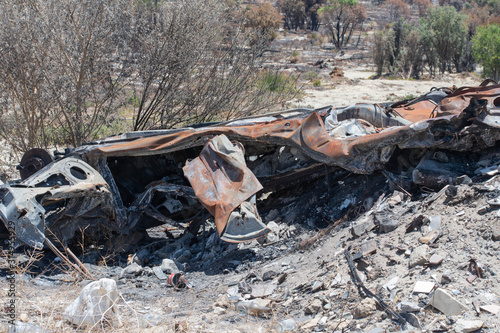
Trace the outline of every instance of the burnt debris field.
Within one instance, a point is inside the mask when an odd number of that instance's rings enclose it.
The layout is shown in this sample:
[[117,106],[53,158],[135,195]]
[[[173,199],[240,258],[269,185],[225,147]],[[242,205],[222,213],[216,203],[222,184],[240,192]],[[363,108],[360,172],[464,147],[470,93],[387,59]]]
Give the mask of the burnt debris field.
[[295,109],[225,122],[195,125],[189,128],[125,133],[51,155],[40,149],[28,151],[19,163],[20,179],[8,181],[0,187],[1,236],[7,241],[14,232],[16,250],[9,262],[5,246],[0,264],[2,289],[8,290],[11,273],[15,273],[17,298],[15,326],[3,322],[0,331],[24,330],[28,332],[63,331],[220,332],[358,331],[363,332],[408,331],[445,332],[498,331],[500,304],[499,275],[500,155],[497,144],[500,137],[500,86],[489,81],[477,87],[434,88],[420,97],[394,103],[358,104],[343,108]]

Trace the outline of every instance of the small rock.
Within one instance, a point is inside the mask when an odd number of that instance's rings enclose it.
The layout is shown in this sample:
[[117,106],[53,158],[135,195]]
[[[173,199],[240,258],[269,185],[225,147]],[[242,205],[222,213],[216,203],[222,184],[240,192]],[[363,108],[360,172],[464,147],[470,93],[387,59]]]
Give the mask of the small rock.
[[314,299],[311,304],[308,305],[304,310],[304,312],[306,315],[315,314],[322,310],[322,301],[319,299]]
[[472,181],[470,177],[466,175],[463,175],[456,178],[456,184],[459,185],[467,185],[472,183]]
[[413,293],[423,293],[427,294],[431,292],[434,288],[435,286],[435,282],[427,281],[417,281],[413,289]]
[[280,275],[276,280],[278,284],[280,284],[284,282],[285,281],[288,274],[286,273],[284,273]]
[[214,314],[219,315],[225,314],[227,312],[226,309],[219,307],[215,306],[217,307],[212,308],[214,309]]
[[367,241],[361,244],[360,249],[361,254],[362,256],[366,256],[369,254],[373,253],[377,250],[378,246],[376,242],[373,240],[369,241]]
[[29,318],[27,314],[25,313],[23,313],[19,315],[19,319],[23,322],[28,322],[29,320]]
[[467,307],[453,297],[448,291],[441,288],[438,288],[431,299],[430,304],[431,305],[443,313],[451,316],[455,315],[459,315],[466,311]]
[[279,241],[280,239],[278,234],[277,233],[270,231],[272,232],[267,233],[265,237],[260,238],[257,240],[265,239],[265,242],[263,243],[271,244]]
[[493,225],[492,230],[492,239],[495,241],[499,241],[500,239],[500,224],[498,223],[497,223]]
[[429,260],[429,264],[434,266],[437,265],[441,264],[444,259],[443,257],[437,254],[433,254],[430,258]]
[[134,262],[133,263],[123,269],[120,275],[120,278],[124,277],[128,278],[137,276],[141,274],[143,270],[143,267]]
[[474,275],[470,275],[466,278],[467,282],[468,282],[472,284],[476,279],[478,277]]
[[458,191],[458,190],[457,186],[451,185],[447,185],[446,188],[445,192],[446,196],[451,197],[455,197],[457,195]]
[[355,309],[353,315],[354,319],[362,318],[366,317],[372,314],[376,311],[376,301],[372,298],[364,298],[358,305]]
[[404,197],[404,195],[400,192],[395,190],[392,196],[387,202],[388,204],[394,206],[401,203]]
[[408,233],[421,226],[421,225],[426,223],[429,222],[429,218],[423,215],[417,215],[406,227],[406,233]]
[[440,230],[436,229],[431,231],[422,237],[418,238],[421,243],[428,244],[432,244],[439,238],[440,234]]
[[293,318],[289,318],[281,321],[275,326],[275,331],[278,332],[282,333],[285,332],[292,332],[297,330],[298,326],[296,322]]
[[315,292],[323,288],[324,285],[322,281],[314,281],[313,286],[312,284],[311,291],[314,292]]
[[351,231],[352,235],[356,237],[360,237],[366,233],[367,232],[375,228],[375,225],[373,221],[373,217],[370,216],[370,217],[366,219],[363,221],[356,223],[352,226]]
[[321,319],[321,317],[323,316],[319,315],[314,318],[308,321],[301,325],[301,330],[306,331],[308,331],[316,327]]
[[262,307],[269,307],[271,302],[269,299],[257,298],[259,299],[254,299],[253,302],[254,302],[258,305]]
[[402,301],[400,305],[401,311],[406,312],[419,312],[421,309],[421,307],[417,304],[413,302],[407,301]]
[[163,259],[160,267],[162,271],[166,274],[179,273],[180,271],[174,261],[170,259]]
[[230,304],[228,296],[223,294],[224,295],[220,295],[214,303],[213,305],[214,309],[216,307],[224,308],[225,309],[229,308]]
[[496,314],[500,312],[500,306],[493,304],[488,305],[480,306],[481,311],[482,310],[496,315]]
[[487,213],[489,209],[489,206],[487,205],[480,207],[477,212],[478,214],[482,215]]
[[474,320],[458,319],[456,322],[454,329],[455,329],[455,332],[460,333],[467,333],[476,331],[480,329],[483,325],[483,321],[479,320]]
[[254,284],[256,285],[252,285],[252,289],[251,294],[252,298],[258,298],[267,296],[271,295],[277,286],[278,285],[272,284]]
[[423,265],[427,263],[429,258],[428,252],[429,248],[427,245],[423,245],[414,249],[410,256],[409,263],[410,268],[420,265]]
[[450,271],[446,271],[441,277],[441,284],[446,284],[452,282],[451,272]]
[[375,218],[376,221],[379,226],[379,232],[383,233],[387,233],[392,231],[396,229],[399,225],[399,221],[397,219],[393,218],[392,217],[385,214],[377,214],[376,213]]
[[267,281],[272,279],[278,274],[274,271],[267,271],[263,273],[262,278],[263,281]]
[[281,229],[279,225],[275,222],[274,221],[270,221],[267,225],[267,229],[268,228],[277,235],[279,235]]
[[85,325],[95,325],[104,320],[114,326],[119,328],[123,324],[120,317],[117,303],[120,298],[115,280],[104,278],[88,284],[81,290],[80,294],[66,309],[63,315],[65,319],[78,326]]

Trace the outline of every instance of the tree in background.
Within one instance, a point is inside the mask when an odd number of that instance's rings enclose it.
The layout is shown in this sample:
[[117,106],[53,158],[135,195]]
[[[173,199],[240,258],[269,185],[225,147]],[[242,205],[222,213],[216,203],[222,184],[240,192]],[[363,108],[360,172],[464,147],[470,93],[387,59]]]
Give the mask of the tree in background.
[[431,1],[429,0],[413,0],[413,2],[412,3],[417,6],[420,18],[426,15],[429,7],[431,6]]
[[245,26],[253,30],[256,35],[255,37],[257,41],[262,38],[266,39],[270,42],[275,39],[275,35],[278,28],[282,26],[283,22],[283,18],[271,4],[267,3],[260,4],[248,5],[244,8],[243,14],[245,21]]
[[317,31],[319,28],[320,24],[318,10],[322,5],[326,3],[326,0],[304,0],[306,16],[307,18],[307,28],[313,31]]
[[410,14],[409,6],[402,0],[389,0],[385,1],[383,6],[384,6],[389,16],[390,21],[395,21],[401,18],[407,18]]
[[305,3],[301,0],[278,0],[278,6],[280,10],[284,15],[284,25],[285,29],[292,30],[296,30],[299,28],[303,28],[306,20],[306,16]]
[[51,64],[45,53],[39,52],[38,47],[45,36],[36,26],[38,22],[36,12],[25,4],[17,3],[10,6],[4,6],[0,14],[0,61],[1,65],[0,72],[0,134],[17,151],[25,151],[34,147],[48,147],[51,139],[47,129],[56,119],[55,115],[51,112],[55,102],[52,91],[46,86],[45,76],[51,69]]
[[446,6],[450,6],[454,7],[457,11],[460,11],[465,8],[464,7],[466,3],[464,0],[440,0],[438,1],[439,5],[444,7]]
[[450,6],[444,7],[437,6],[430,9],[427,18],[421,20],[422,30],[428,32],[424,39],[425,43],[424,45],[430,51],[435,53],[439,62],[439,67],[442,74],[453,64],[458,72],[461,70],[460,60],[466,46],[466,40],[468,31],[467,26],[467,16],[457,12],[455,8]]
[[384,68],[387,68],[388,72],[401,74],[405,78],[413,77],[418,79],[422,71],[428,52],[423,46],[422,34],[418,27],[413,23],[401,19],[396,22],[392,23],[389,28],[383,30],[376,33],[373,39],[374,45],[372,53],[377,67],[377,75],[381,75]]
[[363,5],[359,4],[357,0],[328,0],[327,4],[318,10],[321,19],[330,35],[335,46],[339,49],[347,45],[355,29],[362,24],[366,17],[366,10]]
[[383,30],[377,31],[373,34],[372,40],[373,44],[372,53],[373,59],[376,66],[376,70],[377,76],[381,76],[385,67],[389,67],[389,59],[393,56],[394,48],[394,37],[392,29]]
[[486,26],[477,27],[477,33],[472,40],[473,46],[473,53],[475,60],[483,66],[485,76],[492,76],[495,81],[499,81],[500,61],[500,26],[496,24],[490,24]]
[[315,31],[317,31],[319,27],[319,17],[317,11],[327,0],[278,0],[277,5],[280,10],[284,15],[284,28],[291,30],[304,29],[306,28]]

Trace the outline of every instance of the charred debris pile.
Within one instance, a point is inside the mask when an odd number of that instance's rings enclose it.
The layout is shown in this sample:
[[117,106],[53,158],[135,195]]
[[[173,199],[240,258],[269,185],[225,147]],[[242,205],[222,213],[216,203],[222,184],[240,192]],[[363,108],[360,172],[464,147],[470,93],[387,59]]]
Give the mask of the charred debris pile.
[[[82,247],[89,258],[97,258],[104,253],[135,253],[132,259],[144,264],[169,257],[188,266],[223,270],[227,264],[214,260],[223,248],[247,249],[254,239],[263,244],[276,244],[279,251],[280,238],[291,238],[297,246],[306,246],[316,240],[303,241],[300,230],[318,231],[319,236],[338,226],[350,225],[354,218],[390,200],[424,200],[447,185],[447,191],[456,191],[455,185],[484,181],[499,171],[500,155],[498,144],[500,137],[500,85],[485,82],[479,87],[435,88],[417,98],[396,103],[358,104],[343,108],[295,109],[220,123],[202,124],[182,129],[135,132],[114,136],[51,155],[39,148],[26,152],[19,165],[21,179],[10,181],[0,186],[1,235],[7,237],[7,222],[14,222],[17,244],[38,249],[50,248],[87,274],[77,258]],[[387,232],[398,226],[381,217],[374,222],[380,233]],[[365,227],[360,226],[353,233],[362,233]]]

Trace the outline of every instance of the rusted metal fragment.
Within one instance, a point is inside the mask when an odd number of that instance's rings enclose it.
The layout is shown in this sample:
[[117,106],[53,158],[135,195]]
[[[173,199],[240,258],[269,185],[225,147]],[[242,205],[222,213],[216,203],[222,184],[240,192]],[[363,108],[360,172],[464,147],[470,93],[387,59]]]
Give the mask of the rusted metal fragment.
[[[123,142],[101,144],[91,148],[89,145],[83,155],[87,157],[98,156],[132,156],[168,153],[202,145],[209,139],[217,135],[225,134],[230,140],[236,140],[245,144],[249,142],[295,147],[309,158],[330,165],[339,166],[352,172],[368,174],[376,170],[383,169],[395,148],[443,148],[462,151],[474,148],[474,142],[467,139],[473,135],[488,146],[499,137],[498,133],[488,133],[481,127],[494,123],[494,119],[464,111],[473,103],[472,92],[465,97],[469,104],[461,104],[461,108],[453,110],[452,115],[440,116],[443,112],[439,109],[433,113],[438,117],[428,119],[424,117],[432,116],[432,110],[424,107],[425,113],[417,117],[426,119],[403,126],[394,126],[387,128],[379,128],[377,133],[341,139],[331,137],[325,126],[324,119],[329,113],[323,109],[319,112],[313,110],[287,113],[282,116],[276,115],[226,123],[221,125],[198,128],[188,128],[183,131],[168,132],[164,134],[131,139]],[[477,89],[490,89],[477,96],[490,96],[486,107],[494,103],[494,96],[500,96],[500,86],[488,86]],[[372,105],[359,104],[355,108],[369,115],[371,109],[377,112],[374,117],[384,114]],[[357,116],[357,112],[345,111],[338,113],[346,117],[350,115]],[[394,115],[379,122],[384,125],[396,119]],[[414,105],[414,112],[420,112],[419,105],[429,102],[425,100]],[[361,119],[365,120],[371,118],[364,114]],[[461,96],[456,96],[456,100],[461,100]],[[386,113],[392,112],[388,108]],[[482,122],[482,118],[489,122]]]
[[[252,172],[246,165],[244,158],[244,147],[239,143],[232,144],[225,135],[219,135],[210,140],[201,152],[199,157],[187,162],[183,169],[185,175],[191,184],[197,197],[211,214],[215,217],[215,224],[221,239],[231,242],[239,242],[253,239],[262,236],[269,231],[262,222],[256,210],[254,194],[263,188]],[[239,211],[234,210],[239,206]]]

